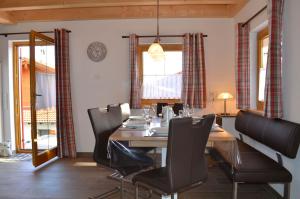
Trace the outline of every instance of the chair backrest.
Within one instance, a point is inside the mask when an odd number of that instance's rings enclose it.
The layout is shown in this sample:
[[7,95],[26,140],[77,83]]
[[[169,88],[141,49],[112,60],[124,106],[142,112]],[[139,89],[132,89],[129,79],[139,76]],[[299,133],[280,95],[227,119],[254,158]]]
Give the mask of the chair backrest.
[[121,107],[118,105],[108,105],[107,107],[107,111],[111,113],[110,120],[112,131],[114,131],[121,126],[123,121],[122,118],[122,114]]
[[241,110],[237,115],[235,123],[235,128],[240,132],[271,148],[277,151],[290,158],[295,158],[297,154],[299,146],[300,140],[300,124],[295,123],[288,121],[280,119],[270,119],[256,113],[249,111],[245,111]]
[[105,164],[103,165],[109,166],[109,160],[107,157],[107,148],[109,136],[113,133],[112,128],[112,124],[111,126],[110,120],[112,117],[112,113],[109,113],[105,111],[100,111],[99,108],[91,108],[93,109],[88,109],[88,113],[92,126],[95,137],[96,142],[95,143],[93,157],[96,162],[100,164]]
[[173,112],[177,115],[179,115],[179,110],[183,110],[183,103],[175,103],[173,106]]
[[120,104],[122,115],[122,120],[125,121],[128,119],[129,119],[130,113],[131,115],[130,107],[129,103],[122,103]]
[[162,107],[167,106],[168,106],[168,103],[158,102],[157,105],[157,115],[158,117],[160,113],[161,115],[162,111]]
[[186,188],[196,183],[206,180],[207,176],[207,165],[204,153],[205,149],[208,139],[209,133],[215,117],[214,115],[209,115],[204,118],[198,123],[194,125],[192,123],[192,118],[176,118],[171,120],[169,124],[169,135],[168,139],[167,160],[167,167],[168,177],[170,181],[172,191],[178,192],[178,190]]

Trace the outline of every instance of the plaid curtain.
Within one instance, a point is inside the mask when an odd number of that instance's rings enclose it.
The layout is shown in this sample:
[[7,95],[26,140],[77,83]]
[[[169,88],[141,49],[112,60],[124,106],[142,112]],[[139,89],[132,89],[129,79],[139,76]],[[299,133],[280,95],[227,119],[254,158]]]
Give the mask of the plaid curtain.
[[203,33],[196,33],[194,34],[186,33],[184,37],[183,61],[182,80],[182,94],[181,98],[184,104],[188,104],[192,107],[197,108],[205,108],[207,99],[206,94],[206,76],[205,67],[204,44]]
[[131,72],[131,86],[130,99],[130,103],[132,108],[139,108],[141,107],[142,87],[139,69],[137,62],[137,55],[138,39],[137,35],[133,34],[130,34],[129,39],[129,51],[130,63],[129,61]]
[[238,24],[237,37],[237,41],[236,74],[236,82],[237,108],[240,109],[249,109],[250,107],[250,74],[249,53],[249,24],[245,24],[243,27],[241,22]]
[[283,14],[284,0],[269,0],[268,3],[269,28],[269,46],[267,66],[266,72],[265,95],[265,116],[271,118],[283,118],[282,91],[282,22]]
[[76,151],[75,134],[73,122],[72,106],[71,95],[70,72],[69,49],[69,33],[64,29],[55,29],[55,53],[56,75],[56,96],[57,125],[58,147],[58,157],[65,157],[76,158]]

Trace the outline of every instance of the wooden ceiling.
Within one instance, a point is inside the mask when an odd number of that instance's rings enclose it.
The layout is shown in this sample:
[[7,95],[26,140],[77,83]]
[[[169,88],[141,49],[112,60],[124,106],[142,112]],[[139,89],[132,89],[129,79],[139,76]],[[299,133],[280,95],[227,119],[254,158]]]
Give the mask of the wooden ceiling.
[[[0,24],[10,24],[31,21],[52,21],[75,20],[106,19],[123,19],[156,18],[156,0],[0,0]],[[234,16],[249,0],[160,0],[160,18],[229,18]]]

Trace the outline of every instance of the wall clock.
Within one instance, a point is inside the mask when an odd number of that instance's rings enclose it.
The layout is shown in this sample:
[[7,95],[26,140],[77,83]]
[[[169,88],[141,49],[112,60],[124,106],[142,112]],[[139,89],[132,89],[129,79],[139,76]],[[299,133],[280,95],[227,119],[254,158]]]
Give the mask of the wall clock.
[[90,43],[87,49],[87,54],[90,59],[95,62],[97,62],[101,61],[106,57],[107,51],[106,46],[102,43],[97,41]]

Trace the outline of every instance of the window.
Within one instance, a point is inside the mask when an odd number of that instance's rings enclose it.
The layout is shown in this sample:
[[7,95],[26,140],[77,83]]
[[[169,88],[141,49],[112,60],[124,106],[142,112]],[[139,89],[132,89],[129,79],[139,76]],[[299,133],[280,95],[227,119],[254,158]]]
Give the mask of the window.
[[164,102],[171,103],[180,102],[181,95],[182,77],[182,45],[174,44],[169,44],[167,45],[162,45],[164,49],[165,53],[165,60],[160,62],[154,61],[150,57],[147,52],[149,45],[140,45],[138,52],[138,59],[141,74],[140,75],[142,79],[143,87],[142,105],[151,104],[159,102]]
[[263,110],[264,108],[264,94],[265,86],[266,72],[268,53],[269,39],[268,30],[266,27],[265,29],[258,33],[258,47],[257,74],[257,109],[259,110]]

